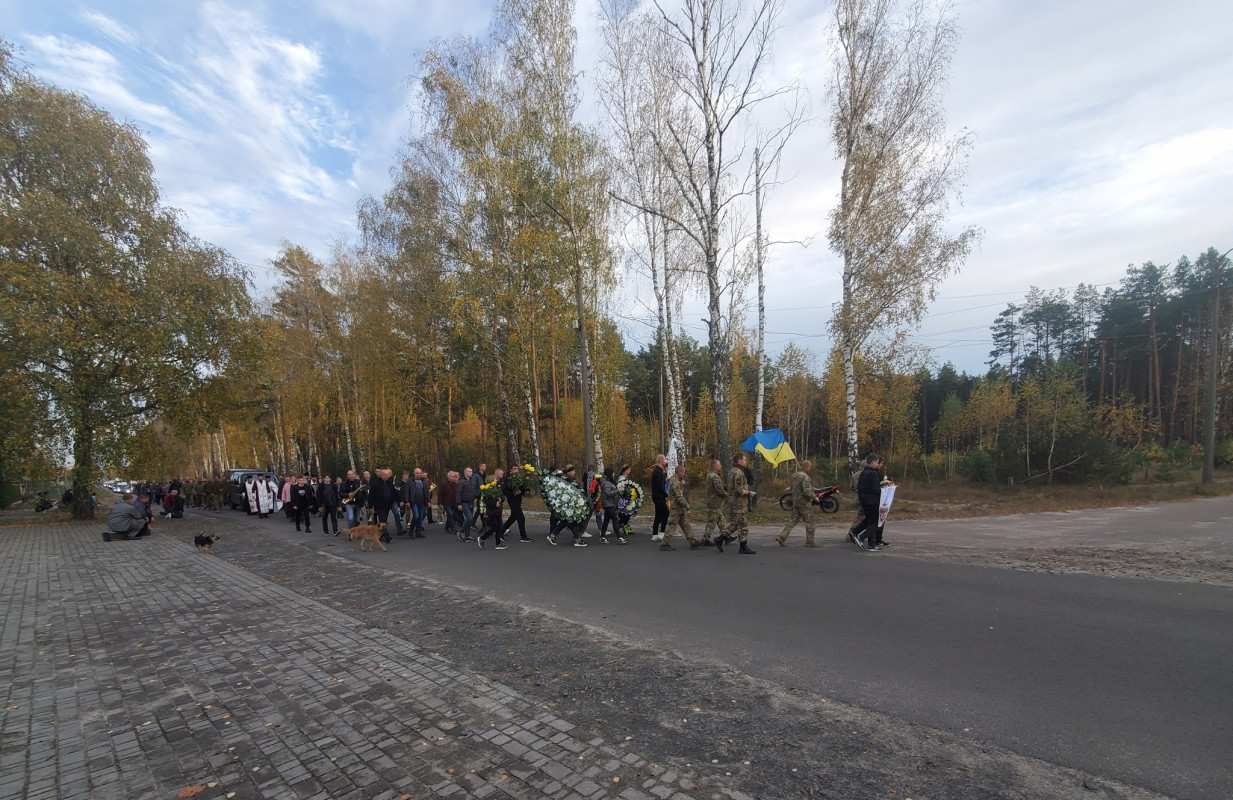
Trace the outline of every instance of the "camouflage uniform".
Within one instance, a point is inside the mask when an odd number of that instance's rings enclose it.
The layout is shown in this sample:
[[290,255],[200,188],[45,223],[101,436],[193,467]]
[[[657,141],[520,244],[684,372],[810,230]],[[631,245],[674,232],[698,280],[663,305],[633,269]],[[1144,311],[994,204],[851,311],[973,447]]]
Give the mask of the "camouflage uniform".
[[707,519],[703,537],[703,542],[711,543],[713,532],[718,531],[722,537],[724,529],[722,510],[727,494],[721,473],[713,469],[706,477],[706,493]]
[[747,498],[745,494],[748,489],[748,482],[743,470],[738,466],[734,465],[729,472],[727,482],[727,499],[729,507],[730,522],[725,538],[730,541],[735,537],[743,544],[748,541]]
[[208,484],[210,504],[210,510],[217,512],[221,512],[223,504],[223,496],[226,484],[221,478],[215,477]]
[[790,533],[798,522],[803,522],[805,526],[806,546],[815,546],[814,504],[816,496],[808,474],[801,468],[792,477],[791,487],[792,505],[791,518],[785,525],[781,533],[776,539],[780,546],[786,546],[786,540]]
[[669,481],[669,491],[670,509],[668,522],[665,529],[661,549],[668,549],[676,528],[679,526],[691,546],[696,544],[688,514],[690,510],[690,506],[684,481],[674,475]]

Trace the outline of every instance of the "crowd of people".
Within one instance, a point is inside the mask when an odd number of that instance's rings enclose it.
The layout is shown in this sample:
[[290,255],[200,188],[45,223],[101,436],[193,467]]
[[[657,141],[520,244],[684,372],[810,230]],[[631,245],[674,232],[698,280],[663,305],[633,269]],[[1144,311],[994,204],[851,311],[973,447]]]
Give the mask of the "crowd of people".
[[[315,518],[326,536],[364,524],[385,524],[383,539],[424,538],[427,525],[444,524],[443,532],[484,549],[491,540],[496,550],[504,550],[510,531],[517,530],[519,542],[531,543],[522,506],[524,495],[538,485],[550,512],[548,544],[559,545],[563,534],[571,534],[570,545],[584,548],[592,538],[598,543],[625,545],[633,532],[630,522],[642,504],[642,487],[631,478],[631,466],[588,471],[581,481],[574,466],[543,470],[527,465],[489,471],[486,463],[448,472],[438,487],[420,467],[395,475],[391,468],[347,472],[345,476],[305,474],[297,476],[248,475],[239,493],[245,512],[263,519],[281,512],[297,531],[312,533]],[[693,532],[694,507],[683,464],[670,470],[665,454],[658,455],[649,478],[654,512],[650,535],[662,551],[674,551],[675,534],[681,533],[690,549],[711,547],[722,553],[725,545],[737,543],[739,554],[757,554],[749,545],[748,515],[756,495],[745,453],[739,453],[728,471],[715,459],[704,481],[705,524],[700,537]],[[163,516],[181,517],[186,507],[221,510],[228,491],[227,480],[219,477],[147,483],[111,510],[113,534],[145,535],[157,504]],[[858,515],[849,532],[849,540],[873,553],[886,547],[878,521],[879,488],[888,484],[880,457],[868,455],[857,485]],[[812,462],[803,460],[791,479],[792,515],[775,542],[783,547],[796,524],[805,525],[805,547],[819,547],[815,539],[816,493],[809,474]],[[553,491],[545,491],[541,482],[553,484]],[[133,529],[139,515],[145,525]],[[597,536],[589,531],[593,519]]]

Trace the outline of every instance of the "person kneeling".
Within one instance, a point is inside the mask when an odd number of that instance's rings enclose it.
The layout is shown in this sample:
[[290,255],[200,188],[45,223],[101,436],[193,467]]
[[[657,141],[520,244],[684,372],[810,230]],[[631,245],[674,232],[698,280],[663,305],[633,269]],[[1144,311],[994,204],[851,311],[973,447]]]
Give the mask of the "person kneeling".
[[108,531],[110,538],[133,539],[149,535],[149,528],[146,513],[133,504],[133,497],[132,493],[125,493],[121,502],[116,503],[109,512]]

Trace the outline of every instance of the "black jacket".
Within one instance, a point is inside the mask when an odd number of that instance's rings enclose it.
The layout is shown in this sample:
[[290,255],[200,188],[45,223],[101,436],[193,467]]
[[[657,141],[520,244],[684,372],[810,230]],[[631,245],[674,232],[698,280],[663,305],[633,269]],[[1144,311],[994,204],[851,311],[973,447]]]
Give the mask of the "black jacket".
[[310,510],[316,506],[316,493],[313,486],[308,484],[301,486],[297,484],[293,484],[290,489],[290,502],[293,507],[298,510],[306,511]]
[[458,504],[465,504],[476,500],[479,496],[477,484],[470,480],[463,479],[458,482]]
[[524,491],[522,488],[515,489],[509,484],[507,479],[503,479],[502,483],[502,487],[505,499],[509,507],[513,510],[520,510]]
[[339,505],[340,497],[339,499],[337,488],[333,483],[320,483],[316,488],[316,502],[318,507],[324,507],[328,509],[336,509]]
[[858,476],[857,489],[858,502],[863,506],[876,506],[880,505],[881,490],[880,486],[882,478],[880,471],[872,466],[866,466]]
[[384,510],[386,511],[398,503],[398,493],[393,484],[393,480],[386,481],[374,474],[369,485],[369,492],[368,505],[379,511]]
[[661,502],[666,500],[668,496],[666,486],[667,476],[665,470],[657,465],[653,471],[651,479],[651,491],[652,501]]

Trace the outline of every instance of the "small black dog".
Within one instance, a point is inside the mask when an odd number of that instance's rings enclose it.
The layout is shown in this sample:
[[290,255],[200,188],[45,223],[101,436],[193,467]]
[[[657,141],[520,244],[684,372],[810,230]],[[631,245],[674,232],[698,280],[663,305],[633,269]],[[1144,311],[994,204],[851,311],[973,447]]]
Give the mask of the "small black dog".
[[194,540],[198,551],[206,553],[212,554],[212,545],[220,539],[220,536],[215,534],[201,534],[196,536]]

